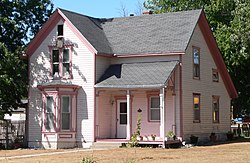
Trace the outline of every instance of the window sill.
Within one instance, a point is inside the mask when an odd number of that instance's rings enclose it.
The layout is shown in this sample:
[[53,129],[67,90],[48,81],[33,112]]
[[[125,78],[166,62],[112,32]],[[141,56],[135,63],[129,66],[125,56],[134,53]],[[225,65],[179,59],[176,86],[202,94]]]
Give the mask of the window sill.
[[160,120],[149,120],[148,122],[156,123],[160,123]]
[[200,80],[200,77],[193,77],[194,80]]
[[200,123],[200,120],[193,120],[193,123]]

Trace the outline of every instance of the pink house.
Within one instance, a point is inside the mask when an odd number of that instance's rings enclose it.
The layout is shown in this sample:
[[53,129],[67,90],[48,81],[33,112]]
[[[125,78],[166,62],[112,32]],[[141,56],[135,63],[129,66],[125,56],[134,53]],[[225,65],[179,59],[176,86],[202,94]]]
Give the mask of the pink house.
[[237,97],[237,93],[228,73],[214,38],[211,32],[203,11],[198,10],[161,14],[153,14],[147,15],[105,19],[95,18],[57,8],[54,13],[31,42],[26,50],[29,60],[29,74],[28,143],[30,147],[59,148],[82,147],[90,147],[97,139],[120,139],[129,140],[136,127],[138,109],[142,110],[141,131],[142,136],[155,134],[158,140],[164,141],[167,131],[173,131],[180,140],[189,140],[190,135],[197,135],[200,141],[206,141],[211,132],[216,132],[218,139],[224,139],[226,134],[230,129],[230,100]]

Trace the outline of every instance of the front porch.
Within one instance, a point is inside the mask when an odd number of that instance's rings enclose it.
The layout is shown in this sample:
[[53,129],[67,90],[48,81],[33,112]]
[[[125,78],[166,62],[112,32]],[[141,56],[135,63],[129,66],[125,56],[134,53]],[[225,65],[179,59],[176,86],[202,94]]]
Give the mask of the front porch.
[[[95,131],[95,139],[124,139],[129,140],[137,127],[138,112],[141,111],[141,126],[140,135],[144,137],[149,137],[153,135],[159,138],[159,142],[165,147],[165,140],[166,132],[173,131],[178,137],[180,134],[180,117],[178,104],[179,100],[178,92],[176,92],[176,84],[178,73],[176,69],[178,62],[176,61],[170,61],[168,62],[138,63],[117,65],[112,65],[109,67],[96,85],[96,90]],[[152,141],[154,142],[146,141],[149,143],[157,143],[158,141]]]

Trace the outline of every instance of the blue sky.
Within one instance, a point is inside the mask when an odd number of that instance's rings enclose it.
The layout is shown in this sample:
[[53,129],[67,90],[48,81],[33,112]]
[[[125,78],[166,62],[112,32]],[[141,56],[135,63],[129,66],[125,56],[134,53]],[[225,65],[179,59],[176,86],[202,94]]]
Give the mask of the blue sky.
[[127,14],[131,14],[132,13],[136,15],[138,13],[139,9],[138,4],[142,4],[145,0],[52,0],[55,6],[53,7],[57,8],[61,8],[79,13],[90,16],[100,18],[105,18],[120,17],[123,15],[122,8],[123,8],[127,9],[125,10]]

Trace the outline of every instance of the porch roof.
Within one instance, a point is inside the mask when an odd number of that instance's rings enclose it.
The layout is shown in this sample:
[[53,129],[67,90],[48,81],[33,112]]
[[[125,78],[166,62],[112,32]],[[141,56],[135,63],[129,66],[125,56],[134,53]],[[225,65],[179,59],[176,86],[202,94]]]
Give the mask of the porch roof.
[[95,86],[97,88],[161,88],[165,86],[170,77],[178,62],[179,61],[170,61],[166,62],[155,62],[139,63],[135,63],[119,64],[111,65],[105,72],[101,78],[100,78]]

